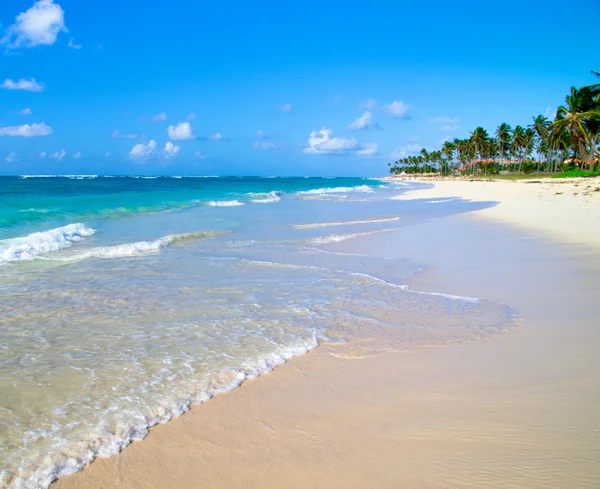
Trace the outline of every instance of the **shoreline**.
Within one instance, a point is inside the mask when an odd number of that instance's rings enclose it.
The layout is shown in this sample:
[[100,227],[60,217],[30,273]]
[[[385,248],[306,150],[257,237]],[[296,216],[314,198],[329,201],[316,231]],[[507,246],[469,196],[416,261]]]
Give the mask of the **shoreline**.
[[[430,465],[457,458],[457,452],[477,458],[470,445],[488,449],[485,438],[491,436],[489,420],[480,420],[481,439],[461,421],[470,408],[443,384],[448,382],[476,403],[477,389],[448,376],[457,370],[473,379],[473,373],[465,368],[463,356],[480,369],[487,360],[486,350],[507,355],[507,342],[530,353],[532,338],[521,329],[512,334],[466,345],[452,345],[415,353],[402,352],[357,359],[335,358],[320,347],[285,362],[268,375],[245,381],[239,388],[214,397],[211,402],[193,406],[186,415],[151,429],[145,440],[136,442],[116,456],[98,460],[78,474],[62,478],[51,487],[64,488],[115,487],[196,487],[202,482],[210,487],[397,487],[399,480],[407,481],[407,487],[447,486],[452,487],[481,487],[487,480],[463,478],[477,468],[460,465],[454,469],[443,464],[439,475],[427,473]],[[528,245],[540,242],[542,251],[552,257],[544,262],[550,270],[536,270],[549,278],[558,265],[552,263],[562,248],[527,235],[524,243],[520,232],[493,221],[504,221],[527,227],[529,221],[519,217],[505,201],[496,206],[464,216],[455,216],[381,235],[363,237],[327,246],[332,250],[347,252],[374,251],[388,253],[401,241],[404,252],[429,256],[436,250],[423,251],[426,233],[450,231],[461,227],[475,238],[469,242],[465,236],[453,236],[452,241],[464,247],[490,243],[489,234],[496,234],[495,250],[508,243],[514,256],[503,257],[492,267],[480,251],[466,250],[448,270],[465,273],[459,279],[444,272],[445,263],[409,281],[413,288],[468,295],[477,290],[494,299],[519,301],[519,290],[504,295],[499,283],[489,287],[489,279],[477,276],[476,265],[492,268],[502,264],[516,267],[520,252],[528,252]],[[461,192],[461,198],[478,199],[463,188],[448,188],[436,182],[434,188],[411,192],[404,198],[429,198],[450,197],[448,191]],[[525,323],[525,332],[530,325],[552,320],[537,301]],[[517,480],[512,473],[501,477],[501,466],[495,465],[487,484],[493,487]],[[535,470],[538,479],[526,477],[529,487],[543,487],[556,478]],[[600,478],[588,468],[589,481],[579,479],[580,487],[592,487]],[[599,241],[578,234],[573,242],[597,247]],[[548,228],[548,213],[544,215],[543,226],[529,228],[560,238]],[[594,264],[593,257],[569,247],[582,263]],[[588,348],[599,338],[589,331],[589,317],[585,317]],[[502,463],[517,463],[503,450]],[[459,417],[447,415],[448,407],[458,408]],[[563,268],[574,258],[570,256],[558,260]],[[459,448],[451,442],[450,432],[459,437]],[[590,301],[594,286],[579,301]],[[487,366],[496,376],[502,377],[497,366]],[[485,191],[487,202],[500,196]],[[596,376],[600,370],[595,360],[590,362]],[[494,429],[494,436],[506,437],[505,431]],[[487,230],[482,237],[477,235],[479,227]],[[540,264],[520,263],[527,269]],[[573,482],[574,472],[562,482]],[[539,197],[528,199],[540,206]],[[464,439],[466,428],[473,438]],[[580,290],[577,285],[568,295]],[[498,395],[492,388],[490,397]]]
[[564,243],[576,243],[600,249],[600,178],[590,178],[526,180],[507,181],[503,180],[474,180],[447,178],[414,178],[409,181],[430,184],[431,188],[410,191],[398,196],[397,200],[421,199],[459,198],[476,201],[495,201],[497,205],[472,213],[473,215],[506,223],[538,232]]

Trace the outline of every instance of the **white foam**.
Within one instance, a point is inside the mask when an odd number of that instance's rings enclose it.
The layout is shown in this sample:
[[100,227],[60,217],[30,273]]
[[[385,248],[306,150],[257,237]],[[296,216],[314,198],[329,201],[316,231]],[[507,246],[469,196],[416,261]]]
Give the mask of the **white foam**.
[[209,207],[210,206],[217,207],[230,207],[241,206],[245,204],[237,200],[230,200],[228,201],[212,201],[208,202]]
[[56,251],[70,246],[80,241],[85,237],[93,235],[95,230],[81,223],[75,223],[46,231],[29,234],[28,236],[8,239],[4,240],[0,240],[0,264],[21,261],[32,260],[50,252]]
[[281,200],[280,196],[281,192],[276,191],[272,191],[267,193],[252,193],[246,194],[255,198],[251,198],[251,203],[271,203],[278,202]]
[[388,218],[368,220],[363,220],[340,222],[318,223],[297,225],[293,225],[292,228],[297,229],[306,229],[326,227],[339,226],[350,225],[365,224],[387,222],[396,221],[400,219],[398,216],[393,218]]
[[324,194],[347,193],[352,192],[369,193],[373,193],[373,190],[370,186],[364,185],[360,186],[352,187],[330,187],[314,189],[309,190],[305,191],[300,191],[296,193],[299,195],[320,195]]
[[120,258],[136,256],[159,251],[159,250],[177,242],[181,242],[193,239],[197,239],[218,236],[224,232],[196,232],[192,233],[174,234],[165,236],[153,241],[142,241],[110,246],[95,247],[82,251],[66,255],[58,256],[48,256],[43,258],[47,260],[58,261],[76,261],[91,258]]
[[367,232],[358,233],[336,234],[314,238],[310,242],[315,245],[332,243],[339,242],[354,238],[368,235],[396,230],[398,228],[388,228],[390,229],[385,229]]

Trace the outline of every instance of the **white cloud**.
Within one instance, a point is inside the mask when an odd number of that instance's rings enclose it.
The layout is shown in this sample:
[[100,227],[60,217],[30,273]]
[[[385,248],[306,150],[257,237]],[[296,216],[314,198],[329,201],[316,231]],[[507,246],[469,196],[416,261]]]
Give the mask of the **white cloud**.
[[257,139],[265,140],[270,139],[275,135],[266,132],[262,130],[258,130],[256,135]]
[[9,152],[5,158],[5,161],[8,163],[13,163],[18,161],[17,153],[13,151],[11,152]]
[[359,107],[367,110],[371,110],[375,108],[377,105],[376,99],[370,98],[361,102],[360,101]]
[[166,120],[167,118],[167,117],[166,113],[161,113],[150,117],[149,121],[152,122],[162,122]]
[[330,128],[323,127],[320,131],[311,131],[308,141],[308,146],[304,150],[305,153],[312,154],[346,154],[357,147],[357,143],[355,139],[349,139],[338,137],[331,137],[332,131]]
[[146,136],[142,134],[133,133],[131,134],[120,134],[119,130],[116,130],[112,131],[111,136],[112,138],[116,138],[135,139],[140,138],[144,139]]
[[555,113],[553,107],[549,106],[546,108],[545,115],[546,117],[551,118],[549,117],[554,117]]
[[191,126],[189,122],[181,122],[176,125],[177,126],[171,125],[167,128],[168,137],[172,140],[184,140],[193,139],[196,137],[193,132]]
[[378,143],[365,143],[362,147],[362,148],[356,151],[356,155],[359,156],[364,157],[368,157],[377,155],[379,152],[379,147]]
[[[142,160],[147,159],[151,157],[155,154],[156,150],[156,140],[151,140],[146,144],[140,143],[133,146],[133,147],[129,153],[129,158],[136,160]],[[106,157],[110,156],[110,153],[107,153]]]
[[387,112],[394,118],[404,118],[408,117],[408,112],[409,106],[402,101],[395,101],[391,103],[384,106],[383,110]]
[[410,144],[406,147],[398,148],[391,153],[391,158],[395,160],[407,157],[410,154],[414,155],[420,153],[421,149],[422,149],[422,145],[418,144]]
[[213,134],[208,136],[207,139],[215,141],[222,141],[226,139],[221,133],[217,132]]
[[178,154],[180,150],[180,146],[176,145],[169,141],[165,145],[163,152],[164,152],[164,156],[166,159],[170,159],[174,157]]
[[421,151],[422,147],[422,145],[418,144],[409,144],[407,148],[408,152],[411,153],[418,153]]
[[435,124],[441,124],[441,130],[445,132],[452,132],[458,129],[459,125],[460,118],[456,117],[438,116],[430,120],[430,123]]
[[196,115],[195,113],[191,113],[186,116],[186,120],[191,121],[195,120],[197,116]]
[[44,90],[43,84],[37,82],[35,78],[28,79],[19,79],[17,82],[11,79],[7,79],[0,84],[0,88],[4,89],[13,90],[22,90],[36,92],[40,92]]
[[25,137],[46,136],[52,133],[53,131],[51,127],[42,122],[41,124],[34,123],[30,125],[26,124],[19,126],[0,127],[0,136],[16,136]]
[[292,108],[292,105],[288,103],[285,104],[277,106],[279,110],[284,113],[288,113],[291,112]]
[[52,153],[49,157],[53,159],[60,160],[58,161],[63,160],[67,153],[66,152],[63,148],[62,150]]
[[53,3],[53,0],[38,0],[27,10],[17,15],[14,24],[8,27],[5,35],[0,41],[0,43],[5,44],[11,48],[28,47],[32,47],[40,45],[51,45],[55,43],[60,32],[68,32],[64,22],[64,12],[60,5]]
[[258,150],[267,150],[276,149],[276,144],[271,141],[255,141],[253,145],[254,148]]
[[78,50],[82,48],[82,46],[78,44],[75,44],[73,39],[72,38],[69,40],[68,47]]
[[82,155],[81,152],[77,152],[73,154],[73,158],[76,159],[80,159]]
[[351,129],[373,129],[380,128],[378,124],[371,121],[372,117],[372,113],[369,111],[365,111],[362,115],[348,126]]
[[26,108],[22,110],[17,112],[20,115],[30,115],[32,114],[32,110],[30,108]]
[[199,149],[195,154],[195,158],[199,160],[203,160],[207,158]]
[[46,158],[47,154],[46,152],[41,152],[39,155],[39,157],[43,159]]

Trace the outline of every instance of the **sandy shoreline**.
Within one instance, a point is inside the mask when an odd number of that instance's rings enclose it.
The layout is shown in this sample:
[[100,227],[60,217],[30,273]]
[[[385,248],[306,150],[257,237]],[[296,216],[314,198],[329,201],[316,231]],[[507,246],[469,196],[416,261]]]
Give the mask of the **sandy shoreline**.
[[[410,283],[418,289],[489,298],[516,306],[524,323],[515,331],[489,340],[413,353],[393,353],[352,360],[333,357],[322,348],[295,358],[265,376],[245,382],[242,387],[196,407],[177,420],[153,428],[145,441],[135,443],[115,457],[99,459],[81,473],[61,479],[53,488],[219,488],[512,487],[600,487],[600,413],[597,408],[600,398],[600,331],[597,325],[600,284],[598,192],[574,196],[582,186],[562,187],[558,196],[554,184],[530,184],[507,182],[436,182],[434,188],[412,192],[403,198],[428,199],[450,197],[501,202],[497,206],[463,216],[454,216],[380,235],[364,237],[332,245],[332,250],[414,258],[436,266]],[[563,246],[547,240],[543,236],[558,238]]]
[[454,197],[477,201],[495,201],[498,205],[473,213],[477,215],[540,232],[562,241],[600,247],[600,178],[555,179],[504,181],[500,180],[492,181],[457,179],[417,179],[410,180],[432,184],[431,188],[403,194],[398,199],[436,199]]

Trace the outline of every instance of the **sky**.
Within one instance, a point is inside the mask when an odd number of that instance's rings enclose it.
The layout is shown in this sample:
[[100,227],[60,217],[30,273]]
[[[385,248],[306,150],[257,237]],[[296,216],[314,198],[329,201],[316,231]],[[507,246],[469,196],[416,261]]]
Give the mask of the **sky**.
[[424,148],[438,149],[447,138],[465,138],[479,124],[492,134],[499,123],[528,125],[537,114],[553,115],[571,87],[592,83],[591,69],[600,70],[600,40],[596,29],[566,19],[600,19],[600,4],[597,0],[477,2],[427,0],[419,2],[332,0],[327,2],[237,1],[210,2],[141,0],[13,0],[0,2],[0,175],[42,174],[183,175],[381,176],[388,172],[388,163]]

